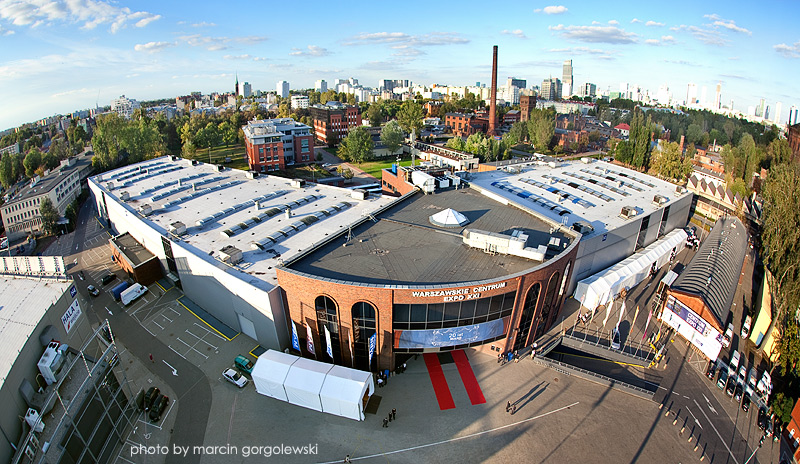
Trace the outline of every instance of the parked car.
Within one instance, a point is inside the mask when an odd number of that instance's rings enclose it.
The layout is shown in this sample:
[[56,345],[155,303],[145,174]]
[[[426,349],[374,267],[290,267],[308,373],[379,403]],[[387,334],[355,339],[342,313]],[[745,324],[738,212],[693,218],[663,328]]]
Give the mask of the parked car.
[[90,294],[91,295],[95,297],[99,295],[100,293],[98,289],[92,285],[88,285],[87,289]]
[[619,329],[615,327],[612,334],[611,348],[617,350],[621,349],[621,341]]
[[780,419],[776,416],[775,416],[773,424],[773,440],[777,442],[778,441],[780,440],[781,432],[782,434],[783,425]]
[[768,421],[767,412],[766,410],[763,406],[759,408],[757,422],[758,425],[761,430],[765,430],[766,428],[766,422]]
[[249,375],[251,374],[254,366],[253,362],[246,357],[242,355],[237,355],[234,362],[236,368],[240,370],[240,371]]
[[744,391],[744,387],[740,380],[736,385],[734,393],[734,398],[737,402],[741,400],[742,400],[743,395]]
[[149,412],[149,417],[152,422],[156,422],[160,420],[162,414],[166,409],[169,402],[169,398],[165,395],[160,395],[154,403]]
[[242,388],[247,385],[248,381],[244,376],[234,370],[234,369],[228,368],[222,372],[222,376],[227,380],[240,388]]
[[158,397],[161,391],[156,387],[150,387],[147,391],[144,398],[144,407],[145,411],[150,411],[151,407]]
[[751,402],[750,396],[746,394],[745,394],[742,399],[741,407],[744,412],[748,412]]
[[728,373],[727,366],[723,365],[722,364],[719,368],[719,377],[717,383],[717,385],[720,390],[724,390],[725,388],[726,383],[728,379]]
[[118,277],[114,274],[112,273],[104,275],[101,279],[101,285],[105,286],[106,285],[116,279]]
[[710,361],[707,368],[706,373],[707,378],[711,380],[713,380],[716,372],[717,366],[716,361]]
[[742,339],[746,339],[749,335],[751,327],[752,320],[751,316],[748,315],[745,320],[742,327],[741,334]]
[[735,373],[731,373],[731,374],[728,379],[726,387],[726,391],[728,395],[728,396],[733,397],[735,390],[735,389],[737,382],[737,377]]
[[729,323],[723,337],[723,344],[725,348],[729,348],[731,343],[732,337],[734,332],[734,328],[733,323]]

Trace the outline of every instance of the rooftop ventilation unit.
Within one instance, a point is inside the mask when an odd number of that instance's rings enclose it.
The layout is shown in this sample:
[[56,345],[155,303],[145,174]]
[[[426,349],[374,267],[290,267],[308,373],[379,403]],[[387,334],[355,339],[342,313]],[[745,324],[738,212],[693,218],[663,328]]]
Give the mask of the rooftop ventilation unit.
[[182,158],[178,156],[173,156],[175,155],[171,156],[171,160],[174,161],[178,161]]
[[169,231],[171,234],[178,235],[178,236],[186,234],[187,230],[185,224],[179,221],[177,221],[170,224]]
[[306,181],[302,179],[292,179],[291,183],[292,187],[299,188],[301,188],[305,187],[306,183]]
[[361,189],[353,189],[351,192],[351,196],[353,199],[360,200],[365,200],[369,197],[369,193],[365,190]]
[[683,186],[678,185],[677,187],[676,185],[675,193],[680,194],[682,194],[686,192],[686,188]]
[[149,204],[143,204],[139,209],[140,213],[145,216],[149,216],[153,212],[152,210],[152,206]]
[[237,264],[242,261],[242,251],[235,247],[228,245],[223,248],[219,251],[220,255],[220,259],[225,263],[231,265]]
[[634,217],[638,214],[635,208],[627,206],[623,207],[621,211],[620,216],[625,219],[629,219]]
[[113,182],[108,182],[107,184],[106,182],[106,187],[109,191],[113,191],[115,187]]
[[247,171],[246,176],[251,179],[253,179],[258,178],[259,174],[258,172],[254,171]]
[[592,161],[592,159],[588,157],[583,157],[580,159],[582,163],[586,164],[590,164]]
[[215,170],[221,172],[225,170],[225,167],[223,165],[217,164],[219,165],[215,165]]
[[583,221],[577,221],[572,224],[572,229],[584,235],[591,234],[594,230],[593,226],[587,222]]
[[653,204],[657,206],[660,206],[666,204],[669,200],[668,198],[662,195],[661,195],[656,194],[653,198]]
[[123,201],[127,201],[130,199],[130,195],[128,191],[124,191],[120,193],[120,199]]

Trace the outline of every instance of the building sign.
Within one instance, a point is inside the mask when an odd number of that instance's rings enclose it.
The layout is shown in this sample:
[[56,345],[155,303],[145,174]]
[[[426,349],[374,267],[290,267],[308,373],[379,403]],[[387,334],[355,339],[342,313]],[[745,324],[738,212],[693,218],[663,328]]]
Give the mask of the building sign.
[[78,300],[76,298],[64,314],[61,319],[62,323],[67,334],[69,333],[78,320],[82,313],[79,304]]
[[669,296],[666,305],[666,307],[686,322],[695,330],[700,334],[707,335],[707,323],[689,308],[678,300],[673,296]]
[[699,315],[678,300],[673,296],[669,296],[660,317],[663,323],[674,329],[683,337],[698,349],[707,357],[711,360],[717,360],[722,346],[722,337],[719,331],[707,321],[703,320]]
[[395,348],[413,349],[447,347],[472,343],[494,338],[504,334],[504,318],[487,322],[459,327],[425,330],[395,330],[396,337]]
[[74,285],[70,287],[70,296],[74,298],[76,296],[77,292],[76,288]]
[[413,298],[436,298],[443,302],[451,302],[476,299],[481,298],[481,293],[488,291],[505,288],[507,285],[507,281],[498,283],[480,286],[424,291],[414,291],[410,293]]

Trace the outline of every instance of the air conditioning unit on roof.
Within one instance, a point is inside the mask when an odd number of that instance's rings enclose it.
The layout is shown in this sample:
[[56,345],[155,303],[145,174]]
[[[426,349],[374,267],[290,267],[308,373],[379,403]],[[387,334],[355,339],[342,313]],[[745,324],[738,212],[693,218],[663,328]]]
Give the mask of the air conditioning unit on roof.
[[629,219],[634,217],[638,214],[635,208],[627,206],[624,206],[621,211],[620,216],[626,219]]

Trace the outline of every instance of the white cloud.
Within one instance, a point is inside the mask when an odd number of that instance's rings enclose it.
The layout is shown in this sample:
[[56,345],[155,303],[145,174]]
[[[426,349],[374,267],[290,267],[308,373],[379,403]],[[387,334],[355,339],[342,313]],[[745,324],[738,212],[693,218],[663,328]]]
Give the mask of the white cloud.
[[800,58],[800,40],[791,45],[783,43],[772,46],[774,50],[782,55],[787,58]]
[[637,23],[641,23],[641,20],[637,19],[638,18],[634,18],[629,22],[632,24]]
[[266,37],[260,36],[249,36],[232,38],[226,37],[216,37],[204,36],[200,34],[192,34],[178,37],[178,40],[192,46],[199,47],[203,47],[210,51],[219,51],[228,49],[230,43],[253,44],[267,40]]
[[254,56],[253,61],[265,61],[269,58],[263,57],[255,57]]
[[133,50],[141,52],[154,53],[159,51],[163,49],[174,45],[174,43],[168,42],[160,42],[153,41],[143,44],[136,44]]
[[12,35],[16,32],[13,30],[3,28],[0,24],[0,36],[7,36]]
[[655,39],[646,39],[645,42],[646,44],[651,45],[660,45],[660,44],[659,40]]
[[650,20],[645,23],[645,26],[650,27],[662,27],[666,24]]
[[411,35],[400,32],[378,32],[376,33],[364,33],[356,35],[345,40],[342,44],[347,46],[356,45],[391,44],[418,46],[431,46],[469,43],[469,40],[463,37],[459,33],[441,32],[436,32],[420,35]]
[[192,26],[193,27],[197,28],[206,27],[215,27],[216,25],[215,23],[211,22],[201,22],[197,23],[193,23]]
[[136,27],[144,27],[162,16],[143,11],[133,12],[128,7],[120,7],[105,1],[97,0],[5,0],[0,2],[0,18],[4,19],[17,26],[25,26],[36,27],[47,22],[64,22],[80,24],[82,28],[91,30],[102,24],[110,24],[109,31],[114,33],[125,27],[132,21]]
[[423,55],[425,54],[425,52],[416,48],[410,47],[406,45],[398,46],[391,47],[397,50],[392,56],[403,57],[413,57]]
[[225,55],[224,54],[223,59],[230,60],[249,60],[252,56],[248,54],[243,54],[241,55]]
[[527,38],[524,33],[521,29],[518,29],[514,30],[504,30],[500,32],[502,33],[500,34],[516,36],[515,37],[524,39]]
[[568,11],[566,7],[562,5],[551,5],[553,6],[548,6],[542,9],[535,9],[534,12],[537,13],[542,13],[550,15],[555,14],[562,14]]
[[80,89],[74,89],[66,91],[56,93],[51,95],[51,97],[56,99],[64,97],[68,97],[78,95],[88,95],[94,92],[90,89],[82,88]]
[[717,29],[703,28],[695,26],[680,25],[669,28],[674,31],[686,31],[702,42],[708,45],[725,46],[730,42],[723,37]]
[[330,50],[314,45],[307,46],[307,51],[296,48],[291,49],[294,50],[288,54],[292,56],[297,56],[320,57],[327,56],[331,54]]
[[677,42],[673,36],[669,35],[666,35],[661,37],[661,41],[664,43],[675,43]]
[[711,14],[709,15],[704,15],[704,17],[709,19],[713,21],[712,25],[716,27],[722,27],[735,32],[743,33],[747,35],[752,35],[751,31],[745,28],[736,25],[734,20],[729,20],[721,18],[715,14]]
[[619,25],[619,22],[616,20],[611,20],[607,22],[609,23],[607,24],[614,25]]
[[584,42],[595,43],[605,43],[618,44],[633,43],[637,42],[637,35],[615,26],[566,26],[559,24],[560,25],[548,27],[550,30],[559,32],[565,39],[572,39]]

